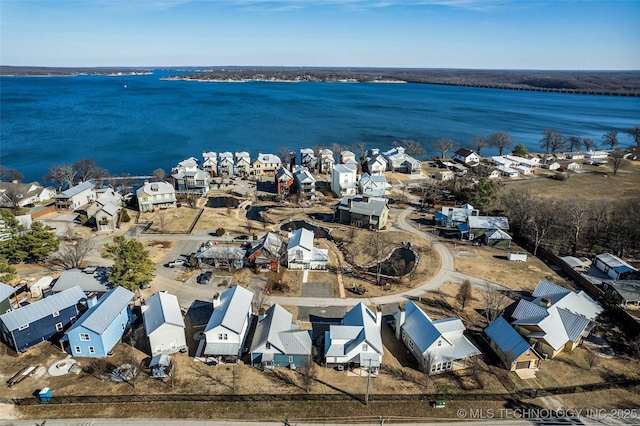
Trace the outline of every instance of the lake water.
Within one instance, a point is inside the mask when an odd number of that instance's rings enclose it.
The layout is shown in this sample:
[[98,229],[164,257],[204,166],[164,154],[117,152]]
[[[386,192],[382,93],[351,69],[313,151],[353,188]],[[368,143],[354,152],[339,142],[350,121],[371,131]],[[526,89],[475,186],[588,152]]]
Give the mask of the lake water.
[[589,137],[600,143],[603,134],[612,129],[620,131],[619,139],[623,147],[633,143],[623,130],[640,124],[640,99],[636,98],[529,92],[418,84],[322,83],[206,83],[160,80],[161,76],[178,74],[170,71],[157,71],[146,76],[12,77],[0,77],[0,163],[23,173],[26,181],[42,179],[51,165],[68,164],[83,158],[91,158],[112,173],[149,174],[158,167],[168,170],[182,159],[192,156],[200,159],[202,151],[248,151],[254,159],[259,151],[275,153],[280,147],[299,148],[335,144],[350,146],[363,141],[367,147],[388,148],[394,140],[416,139],[428,148],[430,143],[441,137],[448,137],[466,147],[475,135],[486,135],[499,130],[506,131],[530,150],[538,150],[543,130],[550,127],[570,136]]

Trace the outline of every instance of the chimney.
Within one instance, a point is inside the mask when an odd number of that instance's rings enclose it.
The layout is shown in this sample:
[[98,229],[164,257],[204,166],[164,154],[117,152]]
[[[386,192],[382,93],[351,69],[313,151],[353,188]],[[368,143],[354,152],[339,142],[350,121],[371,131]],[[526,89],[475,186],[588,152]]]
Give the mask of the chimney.
[[89,309],[96,305],[97,303],[97,296],[95,293],[91,293],[87,298],[87,306]]
[[406,314],[404,306],[399,306],[395,323],[395,331],[396,337],[399,341],[401,338],[401,328],[405,321],[405,314]]
[[265,316],[265,312],[264,308],[260,307],[258,311],[258,320],[259,322],[263,320]]
[[216,309],[220,304],[220,296],[218,292],[216,292],[213,296],[213,308]]
[[381,328],[382,320],[382,307],[379,305],[377,305],[376,308],[376,324],[379,329]]
[[540,306],[547,308],[551,306],[551,301],[550,299],[546,297],[542,297],[540,300]]

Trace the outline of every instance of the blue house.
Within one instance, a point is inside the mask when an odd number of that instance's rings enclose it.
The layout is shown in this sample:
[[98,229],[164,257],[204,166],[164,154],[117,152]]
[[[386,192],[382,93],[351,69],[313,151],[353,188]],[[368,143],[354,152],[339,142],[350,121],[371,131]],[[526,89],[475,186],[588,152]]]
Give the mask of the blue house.
[[75,357],[90,357],[101,358],[106,356],[120,340],[132,321],[130,302],[134,298],[134,293],[122,287],[118,286],[108,292],[96,302],[95,297],[88,300],[89,309],[67,332],[71,353]]
[[257,366],[267,369],[278,367],[301,365],[310,360],[312,345],[311,337],[309,331],[299,330],[297,326],[292,324],[292,314],[277,304],[273,304],[265,313],[263,317],[259,317],[259,321],[256,327],[251,350],[251,362],[253,366]]
[[68,325],[76,320],[82,308],[81,301],[86,300],[86,294],[77,286],[45,298],[39,301],[4,314],[0,316],[0,336],[3,342],[17,352],[23,352],[30,347],[44,341],[61,337],[63,332]]

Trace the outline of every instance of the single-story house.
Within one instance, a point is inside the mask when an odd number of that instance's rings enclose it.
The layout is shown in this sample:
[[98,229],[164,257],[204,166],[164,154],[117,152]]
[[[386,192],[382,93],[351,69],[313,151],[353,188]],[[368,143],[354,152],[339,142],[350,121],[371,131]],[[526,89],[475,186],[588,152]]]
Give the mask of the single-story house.
[[519,165],[515,168],[520,174],[525,175],[527,175],[533,173],[533,169],[529,167],[523,165]]
[[466,223],[469,216],[479,216],[480,211],[469,204],[464,204],[460,207],[455,207],[443,206],[440,213],[436,215],[435,219],[438,226],[445,226],[449,228],[453,228],[463,223]]
[[542,165],[543,168],[551,170],[556,170],[560,168],[561,166],[561,164],[557,162],[554,161],[554,162]]
[[197,260],[199,265],[206,264],[214,266],[216,268],[224,268],[228,270],[235,269],[241,269],[244,265],[244,261],[247,251],[242,248],[217,245],[207,242],[197,250],[194,256]]
[[505,364],[507,370],[512,371],[526,369],[537,369],[541,358],[527,341],[501,316],[500,316],[484,330],[489,340],[489,345],[498,356]]
[[510,248],[511,240],[512,242],[512,237],[504,231],[498,229],[494,229],[489,231],[484,234],[485,239],[485,243],[489,246],[506,248]]
[[606,151],[591,151],[591,150],[584,153],[584,157],[586,158],[597,159],[603,159],[608,157],[609,153]]
[[185,325],[181,310],[176,296],[165,292],[157,292],[147,299],[141,310],[146,334],[149,340],[151,355],[166,354],[173,353],[187,349],[185,330]]
[[572,163],[567,164],[566,169],[570,171],[574,171],[579,170],[582,168],[581,164],[574,162],[570,162]]
[[405,306],[400,306],[399,311],[394,314],[396,338],[401,339],[418,362],[421,367],[428,369],[429,374],[438,374],[443,372],[467,368],[469,358],[482,354],[463,334],[466,329],[461,320],[454,318],[447,318],[434,321],[416,305],[413,301],[409,301]]
[[221,295],[215,294],[213,298],[213,312],[204,330],[206,345],[204,351],[205,357],[215,359],[219,362],[224,362],[228,360],[237,361],[242,354],[251,321],[252,309],[252,301],[254,293],[237,285],[224,291]]
[[596,255],[594,263],[595,267],[606,274],[614,280],[621,280],[638,278],[638,270],[627,262],[612,254],[608,253],[601,253],[603,254]]
[[16,352],[22,352],[37,344],[50,339],[58,340],[62,335],[67,326],[76,320],[84,307],[81,303],[86,300],[86,294],[77,286],[45,298],[41,300],[0,315],[0,336],[3,342]]
[[118,286],[108,292],[98,300],[95,295],[88,298],[87,303],[89,309],[66,332],[72,357],[88,357],[103,358],[107,356],[121,339],[126,330],[130,327],[133,319],[130,303],[135,294],[124,287]]
[[502,175],[507,177],[514,178],[519,176],[520,172],[517,170],[513,168],[506,166],[502,165],[498,165],[496,168]]
[[299,228],[288,234],[289,240],[287,248],[287,267],[290,269],[326,269],[326,265],[328,260],[328,249],[320,249],[313,246],[314,232],[304,228]]
[[352,226],[368,228],[378,230],[382,229],[386,226],[388,219],[389,208],[387,204],[387,200],[383,198],[360,196],[346,196],[341,199],[340,203],[335,206],[335,213],[336,217],[340,223],[347,224]]
[[327,366],[336,366],[340,365],[359,366],[376,370],[380,367],[384,350],[381,335],[381,328],[382,314],[379,306],[374,314],[361,302],[345,314],[339,325],[330,325],[329,330],[325,332],[324,358]]
[[113,288],[107,277],[109,270],[107,267],[98,267],[93,273],[86,273],[81,269],[72,269],[64,271],[55,281],[52,288],[53,293],[58,293],[77,286],[81,288],[86,294],[95,293],[99,296],[101,296]]
[[479,155],[473,151],[465,148],[460,148],[455,152],[453,156],[453,160],[457,161],[464,164],[474,163],[478,163],[481,159]]
[[461,238],[466,238],[469,240],[474,240],[483,237],[488,232],[496,229],[505,231],[509,229],[508,219],[505,217],[479,216],[469,216],[467,219],[466,227],[461,229],[459,228],[461,232]]
[[578,258],[571,256],[565,256],[560,259],[563,261],[570,267],[575,270],[581,272],[587,272],[592,262],[586,258]]
[[251,347],[251,365],[268,369],[276,367],[287,367],[294,368],[306,362],[313,362],[311,358],[312,350],[312,342],[309,330],[300,330],[298,326],[292,324],[293,315],[277,304],[273,304],[265,313],[259,316]]

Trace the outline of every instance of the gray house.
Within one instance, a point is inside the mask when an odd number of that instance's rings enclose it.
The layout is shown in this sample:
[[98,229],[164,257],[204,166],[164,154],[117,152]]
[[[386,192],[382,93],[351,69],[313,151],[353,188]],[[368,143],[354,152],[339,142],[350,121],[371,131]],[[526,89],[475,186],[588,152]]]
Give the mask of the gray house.
[[336,218],[340,223],[347,224],[354,226],[380,230],[387,225],[389,208],[387,205],[387,200],[383,198],[370,197],[364,196],[345,196],[334,209]]
[[293,315],[277,304],[273,304],[264,314],[259,316],[251,348],[251,365],[269,369],[275,367],[288,367],[301,365],[305,362],[311,362],[312,344],[310,331],[302,330],[292,323]]
[[8,312],[12,310],[11,298],[17,290],[13,287],[8,285],[0,282],[0,314]]
[[92,273],[86,273],[79,269],[72,269],[64,271],[52,286],[52,291],[56,294],[77,286],[84,292],[88,294],[95,293],[100,296],[109,291],[112,287],[107,277],[109,269],[105,267],[99,267]]

